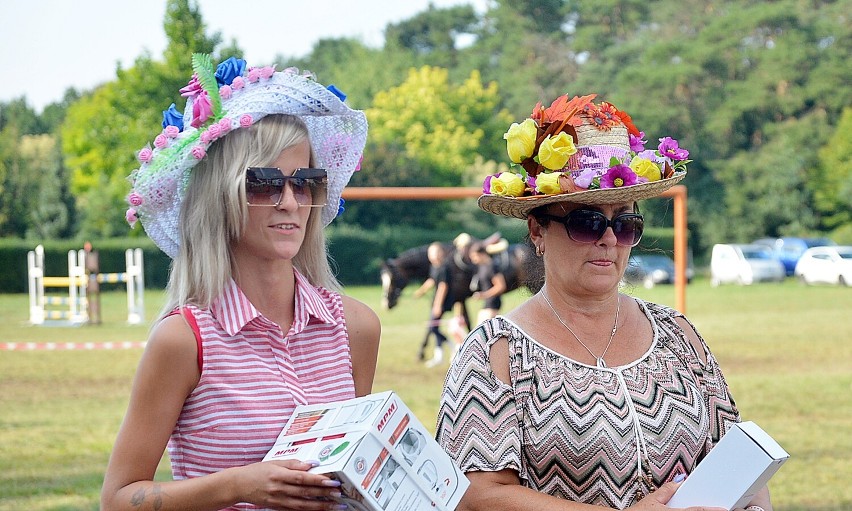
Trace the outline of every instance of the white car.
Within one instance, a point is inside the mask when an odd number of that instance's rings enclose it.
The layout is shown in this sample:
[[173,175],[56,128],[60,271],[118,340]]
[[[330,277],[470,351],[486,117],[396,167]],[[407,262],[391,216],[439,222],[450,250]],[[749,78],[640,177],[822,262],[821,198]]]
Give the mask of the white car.
[[795,268],[795,274],[804,284],[825,283],[852,286],[852,246],[824,246],[807,249],[799,260]]
[[764,246],[756,245],[724,244],[715,244],[712,250],[710,267],[711,273],[711,285],[715,287],[724,283],[733,283],[743,285],[749,285],[756,282],[767,281],[782,282],[786,276],[783,264],[774,257],[770,249]]

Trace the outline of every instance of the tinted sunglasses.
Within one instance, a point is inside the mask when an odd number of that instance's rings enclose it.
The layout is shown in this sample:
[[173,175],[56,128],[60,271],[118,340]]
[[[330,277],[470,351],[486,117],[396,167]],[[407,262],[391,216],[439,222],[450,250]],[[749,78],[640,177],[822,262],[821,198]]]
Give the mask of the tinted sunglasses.
[[564,225],[568,235],[572,240],[581,243],[594,243],[601,239],[608,228],[612,227],[619,245],[634,247],[641,241],[644,225],[643,215],[636,213],[622,213],[609,220],[603,213],[594,210],[576,209],[561,217],[544,213],[536,215],[537,219],[554,221]]
[[321,207],[327,205],[327,174],[325,169],[311,168],[297,168],[292,175],[284,175],[280,169],[271,167],[249,167],[246,171],[246,180],[245,187],[248,206],[279,206],[284,196],[284,190],[288,185],[299,206],[312,207]]

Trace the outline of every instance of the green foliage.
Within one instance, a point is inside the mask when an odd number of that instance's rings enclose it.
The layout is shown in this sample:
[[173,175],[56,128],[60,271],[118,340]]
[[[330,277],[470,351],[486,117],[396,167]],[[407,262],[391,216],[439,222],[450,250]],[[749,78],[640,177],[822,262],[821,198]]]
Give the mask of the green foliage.
[[[348,94],[351,107],[367,110],[372,127],[361,172],[352,179],[352,186],[475,186],[507,160],[502,135],[510,123],[526,117],[537,100],[548,102],[559,95],[593,92],[629,112],[652,146],[660,136],[672,136],[690,151],[689,200],[690,242],[698,256],[713,243],[782,234],[846,233],[852,220],[848,171],[849,116],[842,113],[852,105],[852,69],[847,60],[852,51],[852,0],[805,2],[798,1],[666,0],[651,4],[637,0],[496,0],[482,16],[468,6],[428,9],[386,27],[386,45],[375,50],[352,38],[325,38],[304,58],[278,58],[279,69],[291,65],[316,72],[322,83],[333,83]],[[0,107],[0,234],[15,236],[103,237],[127,234],[123,215],[128,173],[137,165],[133,155],[156,134],[162,112],[171,101],[183,107],[178,91],[192,73],[189,55],[194,52],[241,56],[236,40],[222,47],[219,33],[208,35],[198,3],[187,0],[169,0],[163,25],[169,43],[163,56],[141,55],[131,68],[116,70],[116,79],[82,95],[73,90],[38,116],[21,97]],[[498,228],[503,219],[484,218],[471,201],[351,202],[340,224],[369,230],[388,224],[444,229]],[[26,135],[53,134],[63,156],[22,157],[20,146]],[[642,210],[655,225],[670,225],[670,201],[646,201]],[[50,195],[50,201],[33,203],[32,194]],[[54,180],[67,180],[67,184],[49,189]]]

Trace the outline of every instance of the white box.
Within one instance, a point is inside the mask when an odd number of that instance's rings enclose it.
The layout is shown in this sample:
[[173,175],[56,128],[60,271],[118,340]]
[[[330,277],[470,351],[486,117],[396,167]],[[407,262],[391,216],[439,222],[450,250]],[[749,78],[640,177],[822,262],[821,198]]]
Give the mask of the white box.
[[762,429],[753,422],[743,422],[732,425],[717,444],[687,477],[667,504],[668,507],[679,508],[694,506],[715,506],[731,510],[735,508],[744,508],[753,497],[755,493],[761,489],[789,457],[788,453]]
[[309,471],[328,475],[340,481],[342,497],[338,500],[357,511],[453,511],[469,484],[468,480],[397,395],[392,390],[349,400],[319,405],[299,405],[264,460],[298,459],[303,461],[318,460],[321,464]]

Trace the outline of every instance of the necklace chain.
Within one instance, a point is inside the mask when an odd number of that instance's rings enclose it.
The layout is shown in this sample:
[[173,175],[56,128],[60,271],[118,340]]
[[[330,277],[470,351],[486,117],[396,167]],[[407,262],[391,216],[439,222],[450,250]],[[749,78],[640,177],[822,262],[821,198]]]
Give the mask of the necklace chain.
[[557,319],[574,337],[588,352],[596,361],[597,368],[607,368],[604,358],[612,342],[617,329],[620,310],[620,297],[618,297],[615,319],[608,342],[604,350],[600,356],[596,356],[592,351],[576,334],[570,327],[559,315],[550,301],[544,288],[540,293]]

